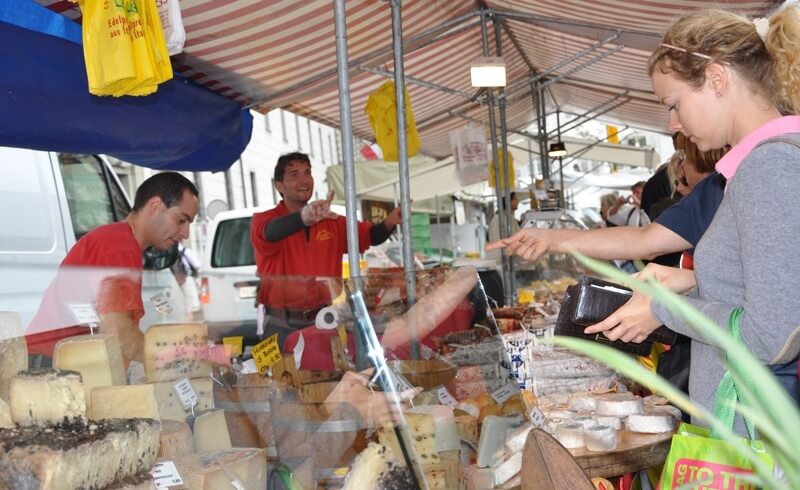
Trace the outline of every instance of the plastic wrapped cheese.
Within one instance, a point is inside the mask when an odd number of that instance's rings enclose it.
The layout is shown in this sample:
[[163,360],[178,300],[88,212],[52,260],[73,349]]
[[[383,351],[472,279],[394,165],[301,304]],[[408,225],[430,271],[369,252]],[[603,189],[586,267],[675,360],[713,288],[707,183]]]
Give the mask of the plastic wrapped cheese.
[[596,404],[596,414],[600,416],[615,416],[624,417],[633,414],[639,414],[643,413],[643,403],[642,398],[628,393],[616,393],[598,396]]
[[584,441],[587,448],[591,451],[609,451],[615,449],[617,445],[617,431],[610,427],[603,425],[597,425],[586,429],[584,435]]
[[672,416],[667,414],[648,413],[650,414],[633,414],[629,415],[626,421],[626,427],[630,432],[649,433],[658,433],[671,432],[674,428],[674,420]]
[[556,430],[556,438],[564,447],[570,449],[584,447],[584,428],[581,424],[573,422],[567,422],[559,425]]

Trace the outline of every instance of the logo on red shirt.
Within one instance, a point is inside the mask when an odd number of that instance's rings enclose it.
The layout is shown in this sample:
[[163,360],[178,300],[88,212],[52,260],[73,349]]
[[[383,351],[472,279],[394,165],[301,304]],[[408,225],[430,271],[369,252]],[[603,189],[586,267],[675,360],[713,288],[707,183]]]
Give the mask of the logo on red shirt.
[[315,240],[320,241],[329,240],[333,238],[333,234],[329,231],[324,229],[319,231],[318,231],[315,237]]

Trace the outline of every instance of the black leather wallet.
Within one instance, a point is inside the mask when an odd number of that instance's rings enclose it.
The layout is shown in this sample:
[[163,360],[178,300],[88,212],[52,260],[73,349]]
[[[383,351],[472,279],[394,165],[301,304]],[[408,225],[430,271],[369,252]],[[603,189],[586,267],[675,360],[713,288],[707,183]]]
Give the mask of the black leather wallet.
[[555,335],[565,335],[603,342],[625,352],[645,356],[649,355],[654,342],[673,345],[678,335],[664,326],[660,327],[650,334],[646,340],[641,343],[629,343],[618,340],[611,342],[603,333],[593,334],[584,334],[583,331],[586,327],[602,321],[627,302],[632,297],[632,290],[626,287],[600,279],[588,276],[582,276],[578,284],[567,288],[556,323],[555,330]]

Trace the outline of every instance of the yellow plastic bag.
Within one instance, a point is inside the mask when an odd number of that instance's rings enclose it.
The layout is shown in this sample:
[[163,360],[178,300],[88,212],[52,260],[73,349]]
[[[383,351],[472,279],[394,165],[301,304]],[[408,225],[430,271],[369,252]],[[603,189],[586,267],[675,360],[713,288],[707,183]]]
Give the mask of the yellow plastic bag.
[[[377,143],[381,148],[384,160],[393,161],[398,160],[398,148],[397,131],[395,86],[393,81],[386,81],[377,91],[370,94],[364,111],[369,115],[370,124]],[[416,155],[420,147],[420,142],[411,105],[411,100],[407,90],[405,90],[408,157]]]
[[83,47],[90,93],[97,95],[111,95],[116,97],[124,95],[147,95],[156,91],[157,85],[172,78],[172,70],[156,6],[154,0],[79,0],[83,16]]
[[[512,154],[509,151],[508,158],[508,165],[509,187],[512,191],[515,187],[516,181],[514,167],[514,162]],[[498,147],[497,152],[497,157],[501,171],[500,186],[501,190],[505,188],[505,174],[502,170],[504,165],[503,152],[502,148]],[[492,161],[489,161],[489,182],[490,188],[495,188],[495,180],[494,165]]]

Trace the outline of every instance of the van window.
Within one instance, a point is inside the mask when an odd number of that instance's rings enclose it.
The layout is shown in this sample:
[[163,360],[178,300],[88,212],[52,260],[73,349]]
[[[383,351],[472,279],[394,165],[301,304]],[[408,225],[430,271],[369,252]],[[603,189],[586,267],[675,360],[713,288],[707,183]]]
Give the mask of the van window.
[[220,222],[216,230],[213,247],[211,261],[211,266],[215,268],[220,267],[232,267],[254,265],[255,263],[253,251],[250,238],[250,227],[251,217],[240,218],[227,220]]
[[26,150],[3,149],[0,165],[0,231],[0,253],[35,253],[52,252],[57,246],[58,220],[58,205],[56,199],[56,191],[52,173],[49,166],[37,165],[25,154]]
[[128,214],[129,208],[127,201],[113,178],[108,174],[102,162],[96,157],[92,155],[70,154],[60,154],[59,157],[65,190],[74,230],[76,240],[98,226],[118,221],[122,219]]

